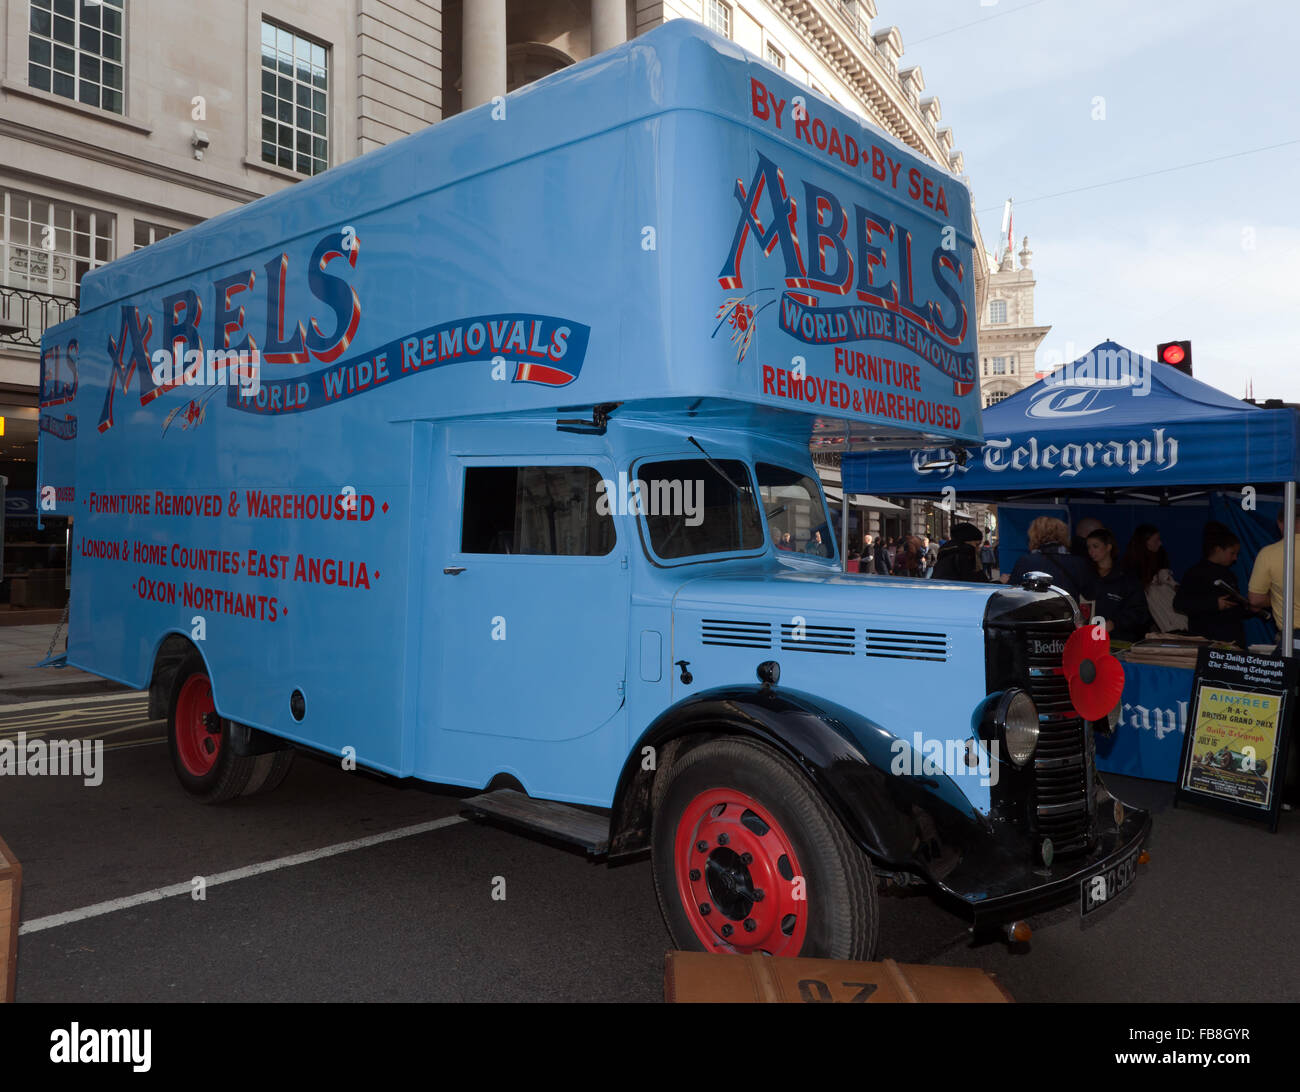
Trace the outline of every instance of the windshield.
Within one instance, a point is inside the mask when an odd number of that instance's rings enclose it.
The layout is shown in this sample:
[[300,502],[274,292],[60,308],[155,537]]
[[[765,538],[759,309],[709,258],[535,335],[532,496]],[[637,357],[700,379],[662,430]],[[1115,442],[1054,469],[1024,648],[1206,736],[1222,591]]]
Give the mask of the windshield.
[[828,515],[817,482],[799,471],[759,462],[756,467],[760,498],[765,510],[772,539],[777,549],[828,559],[836,557],[836,549]]
[[643,514],[651,548],[657,557],[667,559],[758,550],[763,547],[762,523],[747,467],[739,460],[717,459],[711,463],[703,459],[678,459],[640,464],[636,481],[628,483],[628,510]]

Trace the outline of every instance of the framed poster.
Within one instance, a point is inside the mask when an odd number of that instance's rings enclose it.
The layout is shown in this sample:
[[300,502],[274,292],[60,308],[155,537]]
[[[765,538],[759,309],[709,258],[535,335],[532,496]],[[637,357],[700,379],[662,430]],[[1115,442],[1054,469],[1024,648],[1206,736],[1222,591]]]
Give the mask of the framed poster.
[[1192,710],[1184,740],[1174,804],[1192,802],[1269,823],[1271,830],[1276,831],[1281,804],[1290,721],[1296,696],[1297,668],[1296,660],[1204,646],[1199,652],[1193,686]]

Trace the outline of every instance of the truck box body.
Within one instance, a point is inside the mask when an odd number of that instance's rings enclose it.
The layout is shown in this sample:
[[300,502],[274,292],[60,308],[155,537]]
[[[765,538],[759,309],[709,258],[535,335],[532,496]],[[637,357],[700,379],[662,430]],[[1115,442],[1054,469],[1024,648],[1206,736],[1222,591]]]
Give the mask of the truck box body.
[[[541,414],[542,443],[557,452],[556,407],[621,402],[651,417],[697,401],[700,424],[756,428],[806,445],[815,413],[851,420],[858,431],[905,434],[897,418],[837,406],[842,390],[914,396],[960,416],[960,428],[932,428],[937,437],[979,439],[977,391],[954,396],[954,382],[935,365],[916,363],[920,392],[835,373],[830,348],[783,333],[776,320],[786,287],[784,254],[808,246],[805,184],[838,198],[846,250],[853,242],[855,205],[911,237],[913,298],[953,308],[930,274],[934,250],[964,267],[960,304],[970,309],[970,198],[964,185],[721,42],[673,33],[631,45],[511,96],[500,120],[489,109],[468,113],[118,261],[85,278],[80,316],[47,335],[47,366],[56,369],[76,340],[76,399],[42,415],[76,421],[75,439],[43,426],[41,482],[76,494],[54,510],[76,516],[71,662],[142,688],[162,634],[206,616],[209,647],[226,661],[215,675],[221,713],[304,742],[283,696],[298,687],[308,696],[313,743],[396,775],[450,776],[415,738],[443,720],[420,685],[441,644],[439,558],[428,549],[446,521],[448,482],[431,478],[457,432],[450,419]],[[182,386],[160,393],[150,375],[152,353],[180,341],[185,349],[258,347],[262,362],[260,394],[242,400],[236,386]],[[759,156],[777,165],[796,211],[770,258],[752,237],[738,248],[742,282],[727,291],[718,282],[743,221],[736,186],[767,188]],[[625,731],[583,783],[537,786],[606,804],[628,742]],[[759,318],[742,359],[717,311],[731,297],[746,297]],[[809,400],[763,380],[765,368],[788,375],[794,355],[806,356]],[[901,246],[886,228],[871,292],[887,292]],[[350,487],[360,499],[347,519],[311,517],[294,507],[307,497],[335,517]],[[518,424],[488,423],[477,451],[502,450]],[[898,169],[898,188],[870,183],[872,155]],[[160,514],[158,499],[207,503],[196,516]],[[859,300],[852,286],[836,308],[892,314]],[[527,665],[514,663],[495,677],[527,683]],[[948,219],[923,204],[924,193],[943,194]],[[775,207],[766,191],[755,206],[765,228]],[[847,265],[827,242],[823,273]],[[941,230],[954,225],[956,248],[942,250]],[[122,514],[116,503],[149,505],[149,513]],[[974,322],[967,322],[963,353],[974,351]],[[791,116],[802,93],[809,124]],[[623,674],[610,660],[609,697]],[[68,373],[54,369],[48,387],[57,391]],[[909,173],[920,176],[916,198],[907,195]],[[166,564],[138,561],[160,547]],[[342,249],[347,229],[360,245]],[[899,361],[920,358],[896,346]]]
[[[815,706],[862,763],[888,769],[894,740],[966,746],[994,680],[988,660],[993,589],[844,574],[808,448],[980,441],[970,194],[962,182],[710,33],[677,23],[88,274],[78,317],[48,331],[44,342],[39,482],[44,513],[74,517],[69,663],[138,688],[150,686],[164,640],[191,640],[206,664],[219,717],[395,775],[474,787],[508,773],[533,796],[619,808],[643,746],[721,687],[757,687],[756,665],[778,660],[787,727]],[[732,545],[693,552],[694,524],[640,510],[629,482],[704,467],[695,498]],[[986,831],[994,800],[987,783],[918,773],[913,788],[942,801],[956,822]],[[992,886],[967,854],[966,901],[1038,887],[1028,857]],[[1056,635],[1070,623],[1058,597],[1023,591],[1015,601]],[[915,837],[902,834],[872,850],[911,868]],[[1092,863],[1133,840],[1132,822],[1106,842],[1086,838]],[[1088,797],[1083,722],[1071,722],[1080,775],[1072,800]],[[207,350],[257,352],[256,379],[245,364],[206,360]],[[869,848],[880,819],[856,814],[844,821]],[[777,547],[778,521],[808,540],[805,554]],[[168,359],[203,367],[204,385],[180,381]],[[756,514],[753,473],[768,516]]]

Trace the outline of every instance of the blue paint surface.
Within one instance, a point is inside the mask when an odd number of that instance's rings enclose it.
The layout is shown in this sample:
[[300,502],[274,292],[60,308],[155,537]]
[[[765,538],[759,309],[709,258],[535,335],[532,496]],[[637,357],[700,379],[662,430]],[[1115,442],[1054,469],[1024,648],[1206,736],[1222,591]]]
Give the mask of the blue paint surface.
[[[616,513],[612,549],[598,557],[465,553],[460,508],[467,470],[507,466],[589,467],[611,482],[642,459],[700,459],[699,448],[752,469],[761,460],[815,476],[808,449],[815,436],[980,440],[978,392],[969,386],[976,332],[969,193],[960,181],[717,37],[679,21],[508,96],[503,119],[479,108],[149,247],[85,277],[80,316],[48,331],[44,343],[39,480],[57,515],[74,515],[70,662],[104,676],[146,687],[161,640],[198,631],[220,714],[396,775],[477,786],[506,771],[536,795],[607,805],[631,743],[654,717],[687,693],[672,662],[688,658],[698,688],[752,681],[761,652],[701,644],[703,616],[847,627],[857,635],[855,656],[782,652],[785,683],[857,709],[910,741],[915,730],[964,739],[983,690],[982,588],[931,588],[841,574],[835,561],[778,552],[766,530],[753,550],[663,565],[647,554],[642,516]],[[863,625],[925,628],[946,641],[946,662],[868,660],[861,651]],[[157,352],[258,351],[256,393],[247,373],[221,364],[225,385],[172,384]],[[616,402],[604,435],[557,431],[556,418],[580,419]],[[289,711],[295,689],[307,698],[301,723]]]

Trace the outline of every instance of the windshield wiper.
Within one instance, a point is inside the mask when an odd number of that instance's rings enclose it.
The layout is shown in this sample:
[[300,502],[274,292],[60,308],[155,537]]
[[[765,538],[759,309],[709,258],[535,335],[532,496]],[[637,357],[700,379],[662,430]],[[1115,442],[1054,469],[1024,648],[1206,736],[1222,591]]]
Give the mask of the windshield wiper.
[[688,441],[694,445],[701,453],[710,467],[730,485],[737,496],[741,495],[741,487],[735,483],[721,466],[714,460],[709,455],[693,436],[688,436]]

